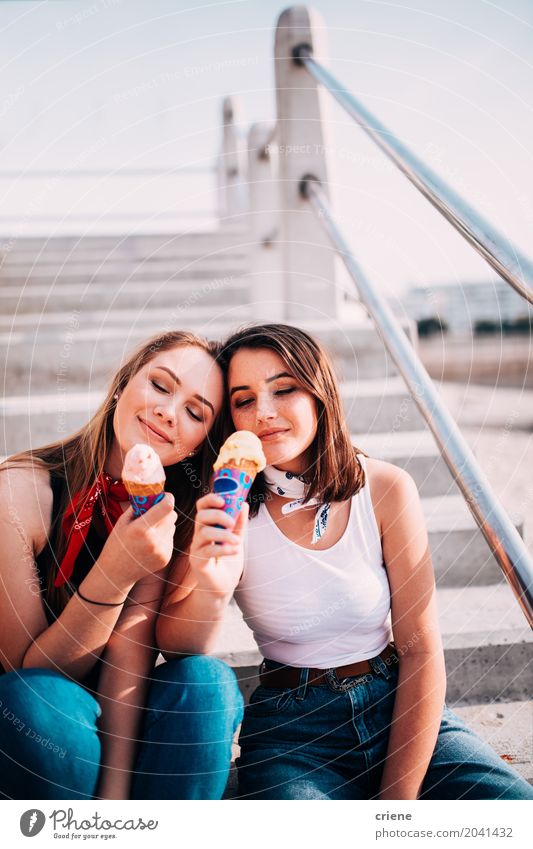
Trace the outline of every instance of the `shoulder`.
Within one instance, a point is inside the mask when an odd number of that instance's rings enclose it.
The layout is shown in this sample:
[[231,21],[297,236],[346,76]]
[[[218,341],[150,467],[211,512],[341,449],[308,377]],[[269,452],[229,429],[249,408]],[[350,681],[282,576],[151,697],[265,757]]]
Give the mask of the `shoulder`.
[[2,519],[12,526],[21,525],[34,542],[34,548],[37,552],[44,546],[50,530],[53,496],[49,471],[43,466],[36,465],[32,466],[16,466],[0,469],[0,501],[2,505]]
[[414,481],[410,474],[403,469],[393,464],[373,458],[365,458],[366,473],[374,510],[382,528],[397,516],[397,511],[409,505],[419,502],[418,490]]

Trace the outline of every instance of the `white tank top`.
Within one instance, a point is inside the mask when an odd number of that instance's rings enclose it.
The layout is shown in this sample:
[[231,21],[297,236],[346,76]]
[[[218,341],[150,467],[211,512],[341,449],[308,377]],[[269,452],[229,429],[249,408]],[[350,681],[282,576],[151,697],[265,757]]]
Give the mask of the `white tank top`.
[[[245,558],[245,567],[234,597],[264,657],[292,666],[325,668],[336,667],[372,657],[380,653],[392,639],[390,616],[390,590],[367,476],[367,483],[351,500],[349,522],[341,539],[326,551],[311,551],[289,540],[279,529],[263,503],[257,515],[249,521]],[[365,457],[359,454],[364,469]]]

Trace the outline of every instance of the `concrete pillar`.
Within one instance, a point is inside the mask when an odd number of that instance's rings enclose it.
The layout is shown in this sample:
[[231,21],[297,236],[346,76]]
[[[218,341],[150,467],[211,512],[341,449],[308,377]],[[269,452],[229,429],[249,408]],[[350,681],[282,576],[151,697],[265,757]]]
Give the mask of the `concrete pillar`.
[[246,140],[241,129],[243,122],[243,111],[242,104],[239,98],[227,96],[223,101],[223,133],[221,154],[219,158],[218,175],[219,206],[221,226],[238,228],[244,226],[244,219],[249,207],[247,185],[247,165]]
[[250,297],[253,321],[280,321],[287,318],[282,269],[282,247],[280,243],[280,203],[278,173],[278,149],[274,134],[275,128],[266,122],[252,125],[248,137],[248,176],[249,182],[251,253]]
[[328,197],[328,154],[326,100],[330,95],[318,86],[304,68],[297,65],[292,55],[293,48],[302,43],[309,44],[315,58],[322,63],[326,63],[327,55],[325,24],[316,12],[303,6],[294,6],[284,11],[279,18],[275,38],[275,65],[277,104],[277,134],[279,149],[279,170],[282,213],[283,266],[288,318],[295,320],[308,316],[316,319],[321,317],[338,318],[341,297],[335,286],[335,259],[333,250],[319,222],[306,201],[299,196],[299,182],[305,174],[312,174],[320,180]]

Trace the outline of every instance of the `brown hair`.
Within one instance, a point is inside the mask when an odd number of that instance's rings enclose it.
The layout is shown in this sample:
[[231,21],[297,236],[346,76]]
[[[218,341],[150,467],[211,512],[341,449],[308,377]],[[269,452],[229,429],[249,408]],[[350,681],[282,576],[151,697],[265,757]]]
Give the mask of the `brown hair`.
[[[67,547],[67,541],[62,532],[64,514],[73,496],[89,487],[102,472],[114,437],[113,421],[116,404],[115,395],[120,393],[132,378],[159,353],[183,346],[194,346],[206,352],[221,367],[218,357],[220,350],[219,343],[209,341],[187,331],[172,331],[152,338],[138,348],[121,367],[111,381],[105,399],[88,423],[65,440],[57,441],[44,446],[15,454],[0,464],[0,470],[15,467],[42,467],[64,481],[57,516],[48,536],[48,547],[52,554],[48,569],[47,586],[42,596],[45,603],[57,617],[65,606],[71,595],[65,584],[58,589],[52,585]],[[165,468],[167,490],[174,494],[178,518],[174,540],[175,551],[186,550],[191,540],[194,526],[193,519],[196,501],[200,493],[198,486],[190,484],[193,478],[202,486],[207,486],[215,457],[221,441],[222,418],[220,413],[215,419],[208,438],[196,455]]]
[[[323,346],[306,332],[294,326],[283,324],[248,325],[230,336],[223,345],[221,355],[226,373],[234,353],[242,349],[269,349],[278,354],[287,368],[304,388],[312,394],[316,402],[318,423],[316,436],[309,450],[313,458],[311,465],[304,475],[309,484],[306,501],[314,497],[319,498],[322,503],[347,500],[359,491],[365,484],[365,473],[356,455],[363,452],[353,446],[343,412],[338,383],[329,357]],[[259,474],[254,482],[250,497],[250,513],[255,516],[267,494],[263,475]]]

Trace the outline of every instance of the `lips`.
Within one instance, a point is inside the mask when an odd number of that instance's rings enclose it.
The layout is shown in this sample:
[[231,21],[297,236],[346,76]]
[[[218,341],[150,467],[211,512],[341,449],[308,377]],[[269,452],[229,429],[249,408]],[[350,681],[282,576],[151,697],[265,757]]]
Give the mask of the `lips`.
[[261,441],[271,441],[275,439],[275,438],[284,434],[289,430],[287,429],[271,429],[273,430],[264,431],[257,435]]
[[139,417],[138,418],[142,425],[152,434],[157,438],[164,442],[172,444],[172,440],[162,431],[154,425],[150,424]]

